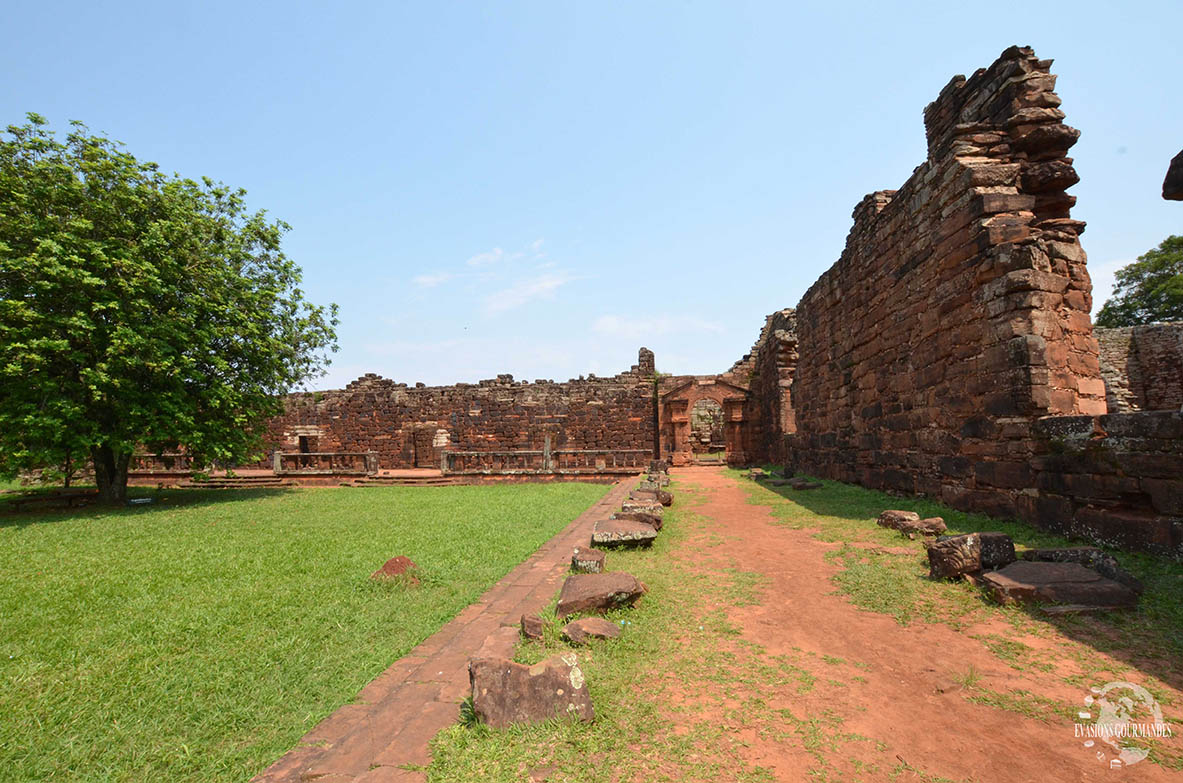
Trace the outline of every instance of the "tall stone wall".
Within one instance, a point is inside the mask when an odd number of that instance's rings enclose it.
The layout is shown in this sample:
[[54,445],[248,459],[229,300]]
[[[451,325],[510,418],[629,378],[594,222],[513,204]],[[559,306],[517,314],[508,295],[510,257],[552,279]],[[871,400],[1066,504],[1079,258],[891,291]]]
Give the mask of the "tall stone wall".
[[[929,156],[899,190],[871,193],[854,209],[854,223],[841,258],[810,288],[796,309],[798,359],[792,373],[791,406],[798,432],[770,442],[769,454],[810,473],[889,490],[937,497],[956,508],[1026,518],[1039,526],[1141,549],[1183,556],[1183,414],[1108,415],[1098,347],[1090,321],[1091,285],[1079,237],[1085,226],[1069,216],[1075,199],[1064,191],[1078,180],[1067,152],[1080,134],[1064,124],[1048,60],[1038,60],[1030,49],[1015,47],[968,79],[956,76],[925,111]],[[765,407],[776,392],[763,388]]]
[[1030,49],[1014,47],[969,79],[955,77],[925,112],[929,157],[899,190],[869,194],[854,210],[854,222],[842,258],[811,287],[796,309],[800,357],[792,389],[804,467],[821,474],[883,488],[938,495],[1015,487],[1029,448],[1023,423],[1048,414],[1104,414],[1104,391],[1090,319],[1091,286],[1078,236],[1085,226],[1068,215],[1073,198],[1063,191],[1078,179],[1066,154],[1080,134],[1064,124],[1048,61],[1037,59]]
[[554,449],[654,449],[655,440],[655,371],[652,352],[642,348],[639,363],[629,371],[609,378],[588,377],[561,383],[551,381],[519,382],[507,375],[473,384],[433,387],[399,383],[371,374],[358,379],[342,390],[289,395],[285,413],[269,423],[270,448],[289,452],[300,451],[301,437],[310,452],[377,452],[380,468],[439,467],[443,449],[469,451],[541,450],[548,436]]
[[1106,387],[1108,408],[1111,413],[1162,410],[1180,410],[1183,406],[1183,323],[1163,323],[1129,327],[1095,329],[1099,343],[1101,371]]

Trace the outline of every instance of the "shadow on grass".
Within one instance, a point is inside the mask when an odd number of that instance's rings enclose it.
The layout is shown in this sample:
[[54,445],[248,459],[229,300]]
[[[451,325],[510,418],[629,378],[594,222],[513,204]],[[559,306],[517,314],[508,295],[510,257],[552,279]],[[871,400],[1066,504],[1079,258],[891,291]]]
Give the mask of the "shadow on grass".
[[[1034,622],[1057,630],[1062,635],[1111,656],[1178,689],[1183,689],[1183,600],[1183,563],[1155,555],[1123,551],[1101,546],[1146,585],[1136,610],[1053,616],[1043,613],[1038,606],[1023,607],[1021,611]],[[1067,538],[1043,531],[1027,523],[1012,519],[997,519],[982,514],[957,511],[927,498],[899,497],[866,488],[818,478],[825,486],[816,490],[794,490],[787,486],[776,487],[763,480],[757,485],[816,515],[863,524],[853,528],[824,528],[818,537],[830,541],[847,541],[856,538],[880,538],[875,521],[883,509],[913,510],[923,517],[939,516],[945,519],[950,534],[997,530],[1010,536],[1018,549],[1088,545],[1097,546],[1093,541]],[[983,589],[978,591],[978,600],[994,610],[998,607]],[[950,591],[964,589],[964,585],[941,581]],[[757,486],[734,470],[735,478],[749,486]],[[918,545],[899,535],[901,545]],[[924,557],[924,548],[917,546],[917,556]],[[919,574],[914,578],[928,580]]]
[[73,520],[95,519],[109,516],[150,515],[158,512],[281,496],[291,492],[292,488],[223,489],[172,489],[166,490],[143,487],[128,487],[129,499],[151,498],[154,502],[135,505],[101,505],[97,503],[71,508],[34,508],[15,510],[13,501],[26,501],[30,498],[50,495],[52,491],[36,490],[32,492],[0,496],[0,528],[22,527]]

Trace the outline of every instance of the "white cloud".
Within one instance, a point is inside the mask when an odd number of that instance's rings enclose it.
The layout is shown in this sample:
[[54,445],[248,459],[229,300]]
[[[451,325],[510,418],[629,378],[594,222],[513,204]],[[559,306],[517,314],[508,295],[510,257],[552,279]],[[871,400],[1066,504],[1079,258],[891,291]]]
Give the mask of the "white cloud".
[[428,273],[415,276],[412,280],[416,285],[427,288],[435,287],[451,280],[457,276],[453,273],[447,272],[440,272]]
[[545,240],[540,238],[530,243],[524,250],[515,252],[507,252],[499,247],[495,247],[491,250],[474,255],[465,262],[468,267],[490,267],[505,261],[512,261],[531,256],[535,259],[542,258],[546,255],[541,251]]
[[491,251],[480,253],[469,258],[466,262],[467,266],[476,267],[487,266],[499,262],[505,258],[505,252],[500,248],[495,246]]
[[656,335],[675,333],[710,333],[719,334],[725,331],[722,325],[712,321],[692,316],[674,316],[666,315],[651,317],[640,317],[605,314],[596,319],[592,326],[592,331],[605,336],[632,339],[644,339]]
[[490,294],[485,300],[485,311],[491,314],[503,312],[520,307],[534,300],[553,297],[555,291],[573,279],[564,272],[545,274],[523,280],[505,289]]
[[1094,317],[1103,305],[1112,295],[1114,286],[1116,282],[1115,275],[1118,270],[1131,263],[1134,259],[1119,259],[1098,263],[1090,261],[1088,267],[1092,283],[1093,306],[1092,313]]

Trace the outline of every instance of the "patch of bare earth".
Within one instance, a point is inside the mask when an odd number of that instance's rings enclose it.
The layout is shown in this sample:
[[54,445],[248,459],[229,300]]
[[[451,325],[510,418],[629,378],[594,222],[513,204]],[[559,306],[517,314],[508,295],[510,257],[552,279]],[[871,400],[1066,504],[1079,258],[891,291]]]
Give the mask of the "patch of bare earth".
[[[944,624],[913,621],[903,626],[890,616],[856,608],[830,579],[840,568],[824,556],[840,545],[815,540],[809,531],[777,526],[768,507],[749,503],[744,489],[722,469],[695,468],[677,472],[681,482],[707,499],[693,509],[710,523],[673,555],[688,568],[733,573],[735,569],[762,575],[754,602],[738,606],[725,595],[708,598],[708,605],[735,628],[715,662],[722,676],[697,680],[667,676],[654,684],[668,702],[665,709],[679,734],[700,731],[705,724],[723,728],[723,742],[714,750],[781,780],[837,780],[1112,781],[1118,776],[1139,781],[1178,781],[1181,774],[1147,761],[1119,772],[1111,771],[1074,733],[1073,705],[1081,706],[1088,686],[1066,683],[1074,674],[1101,678],[1095,685],[1131,672],[1129,664],[1089,649],[1088,672],[1081,672],[1080,643],[1061,636],[1053,626],[1022,632],[1001,616],[958,630]],[[1022,652],[1018,660],[997,654],[1008,644]],[[1168,686],[1170,703],[1180,704],[1182,693]],[[991,702],[999,693],[1011,703],[1009,708]],[[1165,740],[1177,755],[1181,737]]]

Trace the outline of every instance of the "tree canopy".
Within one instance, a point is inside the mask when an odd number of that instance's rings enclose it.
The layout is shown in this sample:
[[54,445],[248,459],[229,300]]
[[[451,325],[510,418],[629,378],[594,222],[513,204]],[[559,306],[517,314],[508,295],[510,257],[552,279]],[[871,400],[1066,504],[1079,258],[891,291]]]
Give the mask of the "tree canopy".
[[1104,327],[1119,327],[1167,321],[1183,321],[1183,236],[1170,236],[1156,248],[1139,257],[1136,261],[1117,271],[1113,296],[1105,302],[1096,319],[1096,325]]
[[64,140],[57,139],[42,117],[31,113],[24,126],[9,126],[0,139],[0,474],[90,457],[103,499],[114,503],[125,499],[128,464],[134,452],[182,449],[199,460],[241,461],[253,455],[261,444],[260,429],[292,387],[320,373],[335,342],[336,306],[314,306],[303,299],[300,269],[280,251],[287,225],[246,209],[243,190],[161,173],[155,164],[139,161],[122,147],[75,122]]

